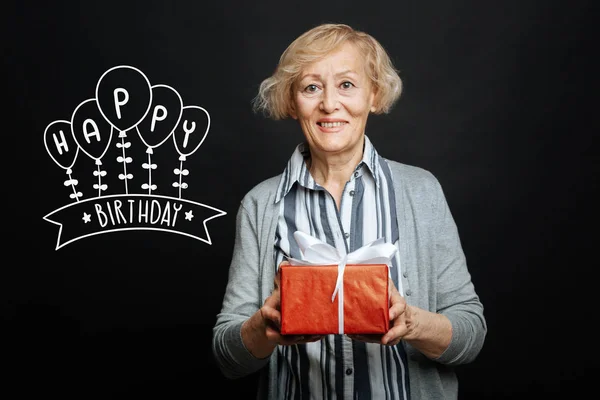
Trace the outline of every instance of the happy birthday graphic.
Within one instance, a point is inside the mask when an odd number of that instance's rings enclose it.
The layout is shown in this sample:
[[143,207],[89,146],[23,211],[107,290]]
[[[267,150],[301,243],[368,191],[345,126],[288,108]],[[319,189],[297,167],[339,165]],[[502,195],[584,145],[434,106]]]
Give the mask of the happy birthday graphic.
[[[188,178],[191,171],[183,164],[202,146],[210,127],[210,114],[200,106],[186,105],[177,91],[168,85],[160,84],[151,85],[147,77],[137,68],[123,65],[111,68],[100,77],[95,88],[95,97],[84,100],[73,111],[70,120],[60,119],[49,123],[44,132],[44,144],[52,160],[65,171],[68,178],[63,183],[69,190],[70,203],[45,215],[43,219],[59,226],[56,250],[74,241],[95,235],[126,230],[155,230],[179,234],[212,244],[206,225],[208,221],[227,214],[222,210],[184,198],[184,191],[189,188]],[[159,146],[164,155],[172,152],[178,162],[171,166],[162,166],[170,160],[160,162],[160,168],[172,168],[169,184],[161,184],[155,172],[159,169],[158,156]],[[82,156],[87,156],[94,166],[91,172],[78,170],[78,175],[94,182],[87,190],[75,177],[75,164],[82,164]],[[143,159],[134,159],[136,146],[145,148]],[[135,167],[144,172],[134,174]]]

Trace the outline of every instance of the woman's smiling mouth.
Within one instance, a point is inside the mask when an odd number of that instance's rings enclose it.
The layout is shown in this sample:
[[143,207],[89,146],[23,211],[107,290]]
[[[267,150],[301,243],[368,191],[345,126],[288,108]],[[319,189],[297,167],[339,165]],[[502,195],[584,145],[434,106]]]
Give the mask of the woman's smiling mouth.
[[347,124],[347,122],[343,121],[330,121],[332,122],[326,121],[318,121],[317,124],[318,125],[323,128],[328,129],[338,128],[343,126]]

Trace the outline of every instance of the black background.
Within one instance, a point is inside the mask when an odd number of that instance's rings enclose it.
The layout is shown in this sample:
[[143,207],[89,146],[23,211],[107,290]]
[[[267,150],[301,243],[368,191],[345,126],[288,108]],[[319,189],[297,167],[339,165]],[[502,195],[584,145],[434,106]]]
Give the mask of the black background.
[[[460,399],[529,398],[533,396],[578,398],[592,376],[597,355],[596,314],[586,312],[596,284],[597,204],[591,198],[598,185],[596,147],[598,103],[597,69],[591,65],[596,50],[593,1],[347,1],[176,2],[124,1],[21,3],[4,5],[3,60],[7,141],[19,140],[16,146],[5,145],[5,219],[9,221],[3,266],[3,314],[8,334],[2,359],[9,372],[2,377],[19,395],[4,398],[28,398],[31,394],[78,398],[204,398],[253,397],[254,377],[228,382],[217,370],[211,354],[211,331],[224,292],[233,241],[236,209],[243,195],[259,181],[280,172],[302,136],[294,121],[270,121],[251,112],[250,103],[261,80],[272,72],[281,52],[298,35],[321,22],[343,22],[374,35],[389,52],[406,85],[401,99],[389,115],[370,117],[366,132],[382,156],[428,169],[439,178],[457,223],[473,280],[484,305],[490,330],[483,351],[474,363],[459,368]],[[68,119],[79,102],[94,96],[95,84],[104,72],[115,65],[132,65],[144,72],[152,84],[164,83],[178,90],[185,104],[206,108],[213,120],[206,141],[188,161],[190,187],[186,197],[228,212],[208,223],[212,246],[183,236],[159,232],[120,232],[82,239],[55,251],[57,227],[42,220],[43,215],[70,202],[64,172],[50,159],[43,145],[43,131],[52,120]],[[81,156],[74,169],[82,187],[91,187],[92,162]],[[157,174],[169,178],[176,156],[161,152]]]

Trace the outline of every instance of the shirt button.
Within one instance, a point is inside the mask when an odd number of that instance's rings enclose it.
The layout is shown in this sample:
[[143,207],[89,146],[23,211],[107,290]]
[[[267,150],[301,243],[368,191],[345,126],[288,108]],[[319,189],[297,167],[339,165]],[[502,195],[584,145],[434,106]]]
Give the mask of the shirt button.
[[406,278],[408,277],[408,275],[406,271],[404,272],[403,273],[403,277]]
[[344,235],[345,238],[349,238],[350,235],[347,231]]
[[359,176],[359,172],[358,171],[354,173],[354,176],[357,178]]
[[351,375],[353,371],[352,368],[347,368],[345,372],[347,376],[348,375]]
[[355,192],[354,190],[351,190],[349,193],[350,196],[354,196]]
[[409,288],[406,292],[407,297],[408,296],[411,296],[412,294],[412,292]]

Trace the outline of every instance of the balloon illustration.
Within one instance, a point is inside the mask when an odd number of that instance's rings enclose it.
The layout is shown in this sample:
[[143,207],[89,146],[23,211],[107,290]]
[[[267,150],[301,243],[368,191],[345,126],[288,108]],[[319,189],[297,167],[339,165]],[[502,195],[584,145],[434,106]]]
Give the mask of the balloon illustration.
[[179,123],[183,110],[183,102],[178,92],[174,89],[166,85],[154,85],[152,88],[152,103],[150,109],[146,116],[136,127],[139,136],[143,143],[147,146],[148,162],[142,165],[143,169],[148,169],[148,182],[141,185],[143,189],[148,189],[148,193],[151,194],[153,190],[157,190],[157,185],[152,183],[152,170],[157,168],[157,165],[152,163],[151,155],[153,154],[153,149],[159,146],[165,142],[173,132]]
[[174,141],[177,152],[182,156],[189,156],[197,150],[206,138],[210,127],[210,115],[204,108],[197,106],[185,106],[179,124],[174,132]]
[[73,137],[83,152],[93,159],[98,161],[102,158],[108,149],[113,133],[113,128],[104,118],[99,110],[95,99],[88,99],[77,106],[72,115],[71,126]]
[[58,120],[50,123],[46,128],[44,134],[44,143],[48,153],[54,162],[60,167],[66,170],[72,168],[76,160],[78,154],[79,148],[77,144],[74,140],[71,134],[71,125],[69,121],[63,120]]
[[71,122],[71,127],[72,135],[81,150],[92,159],[94,159],[98,169],[93,174],[98,177],[98,183],[93,185],[94,189],[98,189],[98,197],[107,189],[107,185],[102,183],[102,177],[106,176],[106,171],[101,170],[102,158],[108,149],[113,136],[113,128],[104,118],[100,112],[97,105],[96,99],[88,99],[79,104],[73,112]]
[[180,164],[179,168],[174,169],[174,174],[178,176],[178,181],[172,183],[173,187],[179,188],[179,198],[181,198],[181,190],[187,188],[188,184],[182,180],[184,176],[188,175],[189,171],[183,168],[183,162],[200,147],[207,135],[210,127],[210,115],[204,108],[197,106],[185,106],[179,123],[173,134],[174,144],[177,151],[180,155],[179,159]]
[[73,191],[70,195],[70,198],[79,201],[79,197],[82,197],[82,193],[77,191],[78,180],[72,178],[72,168],[77,158],[79,150],[79,146],[75,141],[71,133],[71,122],[64,120],[57,120],[50,123],[46,128],[44,132],[44,142],[47,152],[55,163],[60,167],[65,170],[69,178],[64,183],[65,186],[71,186]]
[[106,71],[99,80],[96,87],[96,100],[100,111],[106,120],[117,129],[122,132],[126,131],[136,126],[146,115],[150,109],[152,94],[150,83],[148,79],[139,69],[128,66],[116,66]]
[[119,174],[119,179],[124,181],[126,194],[128,192],[128,180],[132,179],[133,175],[127,172],[127,164],[132,162],[131,157],[127,157],[125,151],[132,143],[125,141],[126,131],[134,127],[145,118],[150,109],[152,102],[152,90],[148,78],[137,68],[124,65],[111,68],[104,73],[99,80],[96,87],[96,99],[100,112],[113,127],[119,131],[118,137],[122,140],[116,146],[122,150],[122,155],[118,157],[117,161],[123,164],[123,173]]

